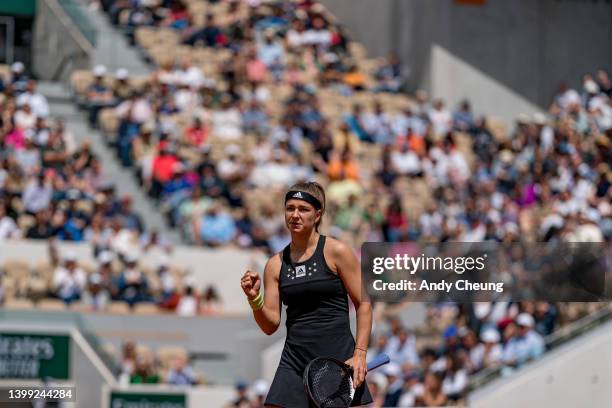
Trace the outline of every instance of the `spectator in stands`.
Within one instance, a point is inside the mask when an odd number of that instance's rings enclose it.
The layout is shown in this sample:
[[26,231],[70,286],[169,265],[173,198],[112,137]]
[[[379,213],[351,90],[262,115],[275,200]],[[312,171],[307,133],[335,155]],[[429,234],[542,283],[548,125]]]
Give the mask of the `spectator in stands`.
[[152,175],[150,195],[155,198],[159,198],[163,190],[164,185],[171,180],[173,175],[175,166],[179,163],[179,161],[176,155],[176,147],[170,142],[165,141],[160,142],[159,153],[153,158],[152,169]]
[[50,211],[45,209],[38,211],[35,215],[35,220],[33,225],[28,229],[26,234],[26,238],[33,239],[47,239],[53,236],[55,231],[50,224]]
[[447,404],[448,399],[442,388],[442,380],[443,374],[436,372],[430,371],[425,374],[424,389],[422,395],[417,400],[417,404],[430,407],[443,406]]
[[230,404],[231,407],[240,408],[250,408],[250,402],[248,396],[248,383],[243,380],[238,380],[235,385],[235,388],[237,396]]
[[132,208],[132,197],[129,195],[124,195],[121,200],[117,215],[121,221],[122,227],[132,230],[136,230],[141,234],[144,230],[143,224],[141,218]]
[[11,77],[10,82],[16,93],[19,94],[25,90],[27,86],[28,77],[25,71],[25,65],[20,61],[16,61],[11,66]]
[[515,335],[510,338],[506,343],[503,352],[503,360],[505,364],[516,367],[520,366],[530,360],[538,358],[545,350],[545,344],[543,339],[538,333],[533,330],[535,322],[532,315],[525,313],[520,313],[516,319],[517,331]]
[[219,313],[223,311],[223,303],[221,298],[215,286],[211,284],[204,291],[200,308],[202,314],[212,314]]
[[454,352],[446,357],[446,370],[444,379],[442,385],[442,392],[452,401],[456,401],[462,398],[467,387],[468,383],[468,373],[464,366],[464,354],[461,352]]
[[187,285],[181,295],[176,308],[176,313],[180,316],[194,316],[198,314],[199,310],[199,299],[198,295],[194,293],[194,289],[191,285]]
[[358,104],[354,104],[352,108],[352,113],[346,117],[345,121],[353,133],[357,136],[359,140],[366,142],[374,142],[374,138],[366,129],[365,121],[364,116],[362,112],[362,106]]
[[136,343],[132,340],[126,340],[123,344],[122,349],[121,366],[121,370],[122,374],[126,374],[129,376],[131,376],[135,369],[137,355],[136,350]]
[[232,218],[230,214],[220,208],[218,204],[215,203],[210,206],[203,217],[196,221],[194,232],[199,241],[208,246],[217,246],[227,244],[233,240],[237,231],[234,219]]
[[27,81],[26,89],[17,97],[17,106],[23,106],[27,105],[30,106],[34,115],[39,118],[45,118],[49,116],[49,107],[48,102],[45,96],[38,92],[37,92],[36,88],[37,84],[35,80],[31,79]]
[[500,336],[498,331],[494,329],[487,329],[482,332],[480,338],[482,342],[473,348],[470,353],[470,361],[473,371],[477,371],[483,368],[493,368],[501,364],[503,355],[503,349],[500,343]]
[[0,200],[0,243],[6,240],[17,239],[21,238],[22,234],[14,219],[7,212],[7,204]]
[[269,386],[266,380],[260,379],[253,384],[252,389],[254,396],[250,403],[249,408],[264,408],[264,403],[268,392]]
[[226,94],[221,97],[221,104],[220,108],[212,113],[213,135],[224,140],[239,140],[243,135],[243,128],[242,117],[236,103],[232,99],[229,95]]
[[399,57],[396,53],[392,53],[386,58],[380,59],[378,62],[379,65],[375,74],[375,78],[379,84],[374,89],[375,92],[388,92],[395,93],[400,92],[403,85],[402,73],[402,69]]
[[464,132],[472,133],[474,129],[475,125],[475,120],[471,110],[471,106],[469,101],[465,100],[460,103],[459,108],[454,112],[453,117],[453,129],[457,131]]
[[203,28],[189,35],[183,39],[183,43],[190,45],[195,45],[199,43],[203,43],[206,47],[214,47],[217,45],[222,43],[222,33],[215,20],[215,17],[213,13],[207,13],[206,16],[204,26]]
[[433,107],[428,113],[428,118],[432,125],[432,130],[435,136],[440,137],[448,134],[452,127],[452,117],[449,111],[445,108],[443,100],[438,100],[433,103]]
[[172,385],[187,386],[195,385],[198,383],[198,379],[192,367],[187,364],[187,359],[183,356],[178,356],[175,360],[172,368],[168,374],[166,379],[166,383]]
[[82,303],[89,307],[94,311],[101,311],[105,309],[110,299],[110,293],[103,285],[103,279],[101,274],[97,273],[94,273],[89,276],[87,290],[83,293]]
[[112,88],[112,92],[113,100],[115,104],[119,104],[130,98],[132,90],[132,86],[129,80],[129,71],[124,68],[119,68],[115,74],[115,81]]
[[130,384],[156,384],[160,382],[159,375],[155,371],[153,364],[153,359],[152,355],[146,354],[144,355],[136,356],[135,366],[134,370],[130,378]]
[[388,386],[387,386],[385,394],[383,406],[386,407],[395,407],[397,406],[402,393],[403,381],[403,377],[401,366],[392,361],[391,363],[387,364],[383,369],[386,376]]
[[164,256],[159,259],[157,264],[156,271],[161,287],[160,297],[157,299],[157,303],[163,308],[170,309],[175,309],[179,298],[177,292],[177,283],[169,268],[169,262],[168,258]]
[[142,271],[138,266],[138,259],[136,255],[132,253],[128,253],[125,257],[125,268],[121,273],[118,280],[118,289],[120,298],[128,303],[132,308],[137,302],[149,301],[148,284],[146,277]]
[[150,104],[144,97],[142,92],[138,91],[134,91],[129,99],[123,102],[115,108],[116,115],[120,120],[117,145],[118,147],[118,154],[125,166],[131,166],[132,162],[131,155],[131,145],[132,141],[137,135],[142,124],[150,122],[154,119],[154,113]]
[[146,253],[146,252],[157,249],[163,252],[168,253],[172,252],[172,245],[168,238],[164,235],[160,233],[158,229],[154,228],[148,232],[144,232],[140,237],[140,243],[142,251]]
[[37,117],[32,108],[27,98],[17,105],[18,109],[13,116],[14,120],[15,127],[25,132],[30,131],[34,128],[37,121]]
[[417,367],[419,360],[416,348],[416,340],[415,336],[410,334],[406,329],[402,327],[396,336],[392,336],[389,340],[386,350],[387,354],[390,356],[391,360],[403,366],[406,364],[411,367]]
[[87,101],[89,113],[88,117],[90,126],[96,128],[98,125],[98,114],[101,109],[108,106],[111,106],[113,99],[113,91],[105,83],[105,78],[104,77],[107,71],[105,66],[101,65],[98,65],[93,68],[94,79],[93,83],[89,86],[87,94]]
[[64,258],[63,265],[55,269],[53,277],[53,288],[55,295],[66,303],[67,305],[81,298],[84,289],[86,284],[86,274],[77,264],[77,255],[72,252],[68,252]]

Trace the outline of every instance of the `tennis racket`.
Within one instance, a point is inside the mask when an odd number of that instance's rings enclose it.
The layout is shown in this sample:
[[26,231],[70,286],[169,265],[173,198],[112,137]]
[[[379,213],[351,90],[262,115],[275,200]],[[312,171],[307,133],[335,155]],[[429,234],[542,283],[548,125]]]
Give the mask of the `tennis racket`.
[[[353,399],[355,391],[352,378],[352,368],[343,362],[334,358],[320,357],[313,360],[307,365],[303,375],[303,380],[306,391],[310,398],[316,408],[336,408],[349,407]],[[381,354],[371,361],[367,366],[368,372],[390,362],[389,356],[385,354]]]

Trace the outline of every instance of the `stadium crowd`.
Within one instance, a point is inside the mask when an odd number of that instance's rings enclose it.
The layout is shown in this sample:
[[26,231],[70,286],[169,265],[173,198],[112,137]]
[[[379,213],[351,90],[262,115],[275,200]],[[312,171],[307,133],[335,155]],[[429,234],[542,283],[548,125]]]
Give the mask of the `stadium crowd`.
[[[604,69],[584,77],[580,90],[562,84],[547,113],[518,116],[515,128],[507,135],[473,112],[468,100],[453,109],[419,90],[410,101],[391,97],[403,89],[402,66],[395,55],[368,65],[356,55],[346,32],[316,2],[207,1],[208,11],[196,14],[191,3],[174,0],[153,3],[101,0],[114,23],[122,25],[137,45],[139,28],[171,29],[178,47],[209,51],[217,57],[211,69],[204,69],[187,56],[162,63],[155,74],[139,83],[122,69],[111,79],[103,66],[96,67],[84,94],[91,125],[105,127],[102,112],[108,108],[119,122],[112,135],[120,162],[133,169],[145,189],[190,243],[210,246],[231,245],[277,252],[289,242],[279,206],[284,187],[300,179],[319,179],[328,190],[327,232],[357,246],[363,241],[484,241],[549,240],[609,241],[612,235],[611,180],[612,82]],[[118,198],[104,178],[102,167],[87,145],[77,146],[59,120],[53,127],[45,123],[48,110],[33,81],[22,78],[23,67],[14,67],[12,79],[3,85],[2,136],[3,155],[0,170],[0,240],[24,237],[90,241],[96,249],[99,270],[86,277],[69,254],[58,264],[54,277],[56,295],[69,304],[79,297],[94,309],[114,298],[132,305],[147,300],[194,315],[202,303],[188,284],[177,297],[177,286],[162,259],[154,273],[142,273],[128,247],[140,250],[150,244],[128,200]],[[471,308],[442,304],[430,309],[431,324],[439,326],[424,345],[395,318],[389,322],[389,331],[375,332],[369,358],[386,351],[395,362],[368,377],[378,406],[442,405],[463,399],[472,375],[488,368],[503,367],[505,373],[540,355],[545,349],[544,338],[560,324],[562,306],[544,302],[476,303]],[[162,382],[152,360],[124,352],[126,374],[132,382]],[[161,376],[165,382],[197,383],[185,359],[177,358],[175,368]],[[239,384],[237,406],[245,405],[246,384]],[[213,309],[220,304],[214,290],[204,296]],[[112,266],[121,270],[110,280]]]
[[[608,240],[612,232],[610,200],[610,134],[612,127],[610,80],[604,69],[586,77],[579,92],[563,85],[547,114],[520,115],[511,136],[490,127],[486,118],[476,116],[467,100],[452,110],[442,100],[431,100],[425,91],[418,91],[412,100],[390,106],[382,101],[402,89],[402,69],[396,55],[370,66],[352,54],[347,34],[320,5],[309,1],[287,2],[208,2],[209,8],[195,12],[192,2],[170,1],[154,6],[113,1],[104,3],[114,20],[138,33],[137,27],[147,26],[175,30],[177,47],[210,51],[220,57],[208,74],[187,55],[174,62],[165,60],[144,87],[134,88],[113,111],[119,120],[116,141],[118,155],[125,165],[134,167],[145,188],[190,243],[214,246],[231,244],[277,252],[288,240],[277,205],[283,187],[299,179],[320,179],[329,189],[328,232],[358,245],[364,241],[416,239],[434,241],[511,241],[520,238],[536,241],[555,239]],[[342,111],[333,110],[326,98],[342,101]],[[118,83],[130,82],[123,74],[117,76]],[[366,102],[348,104],[348,97]]]
[[[562,84],[548,111],[520,115],[510,133],[474,113],[467,99],[453,109],[419,90],[408,100],[390,104],[390,95],[403,89],[402,67],[396,55],[370,64],[353,53],[347,33],[318,5],[312,1],[280,2],[205,2],[211,7],[196,9],[193,2],[172,1],[152,6],[111,1],[103,3],[115,22],[161,66],[155,75],[132,94],[133,101],[113,111],[120,121],[116,139],[118,155],[125,165],[134,167],[145,188],[191,243],[215,246],[233,244],[276,252],[288,242],[275,202],[281,202],[281,188],[301,178],[322,180],[328,191],[327,232],[359,247],[360,242],[418,240],[434,242],[457,241],[609,241],[612,234],[611,182],[612,82],[604,69],[585,77],[578,91]],[[544,339],[567,317],[558,303],[477,303],[469,310],[447,304],[430,308],[432,324],[440,325],[440,313],[450,313],[454,318],[417,348],[416,336],[392,319],[388,332],[375,333],[369,358],[386,351],[395,362],[370,378],[376,406],[442,405],[463,399],[472,375],[488,368],[503,367],[505,373],[540,355],[545,350]],[[209,51],[215,64],[205,66],[184,52],[174,61],[165,61],[137,35],[142,26],[172,31],[171,45],[196,52]],[[143,114],[138,120],[126,111],[131,107]]]
[[[140,216],[133,210],[130,196],[119,197],[115,192],[113,182],[106,176],[100,159],[92,152],[88,140],[78,144],[61,119],[50,119],[48,100],[36,90],[37,82],[27,76],[25,66],[18,62],[10,67],[10,77],[0,79],[0,109],[2,113],[0,120],[0,241],[21,239],[56,240],[90,243],[99,264],[90,267],[87,273],[80,267],[74,254],[61,255],[52,249],[50,263],[55,269],[43,288],[37,288],[38,294],[58,297],[67,304],[80,300],[92,310],[104,310],[109,302],[123,300],[131,306],[142,301],[155,302],[165,310],[176,310],[178,314],[185,316],[219,311],[219,296],[212,286],[201,291],[181,273],[170,274],[171,267],[167,256],[172,250],[171,244],[157,231],[144,231]],[[160,255],[159,262],[146,275],[138,265],[140,255],[157,251]],[[14,277],[9,276],[4,281],[1,299],[7,297],[7,282],[13,281],[10,294],[27,296],[29,288],[16,286]]]

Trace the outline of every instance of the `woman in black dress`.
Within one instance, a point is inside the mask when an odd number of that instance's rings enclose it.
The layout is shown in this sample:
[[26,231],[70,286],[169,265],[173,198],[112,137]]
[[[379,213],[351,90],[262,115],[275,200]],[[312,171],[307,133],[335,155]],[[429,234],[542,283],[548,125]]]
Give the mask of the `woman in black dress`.
[[[293,184],[285,196],[285,223],[291,234],[291,243],[281,252],[272,256],[266,264],[264,274],[264,293],[259,292],[262,285],[260,276],[256,272],[247,271],[241,279],[241,285],[251,305],[256,322],[265,333],[270,335],[276,331],[281,321],[281,302],[287,306],[286,314],[287,337],[279,365],[265,403],[267,407],[298,408],[308,408],[310,404],[302,382],[302,375],[308,362],[317,357],[331,357],[344,361],[352,367],[356,390],[352,406],[369,404],[372,400],[365,381],[366,369],[366,353],[372,325],[372,311],[370,303],[362,299],[360,267],[357,259],[349,247],[334,239],[323,236],[318,231],[325,209],[325,194],[323,188],[315,182]],[[351,298],[357,313],[357,339],[356,343],[350,330],[348,301],[347,297]]]

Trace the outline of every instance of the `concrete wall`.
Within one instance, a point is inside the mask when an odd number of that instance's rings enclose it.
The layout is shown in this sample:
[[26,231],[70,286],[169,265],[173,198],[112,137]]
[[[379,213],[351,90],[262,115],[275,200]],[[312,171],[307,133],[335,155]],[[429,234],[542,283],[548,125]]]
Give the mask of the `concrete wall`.
[[33,70],[40,79],[49,80],[67,80],[72,71],[78,69],[87,69],[90,65],[90,55],[93,50],[91,45],[64,11],[56,0],[38,0],[36,17],[34,25],[33,58]]
[[499,408],[512,407],[555,407],[559,408],[572,407],[609,407],[612,400],[612,390],[609,386],[612,382],[612,330],[612,321],[603,326],[566,344],[551,352],[516,375],[498,380],[471,394],[469,400],[469,406],[475,408],[495,406]]
[[[609,43],[612,36],[612,2],[577,0],[487,0],[484,6],[460,6],[449,0],[322,0],[324,4],[348,27],[355,39],[365,44],[372,56],[384,55],[392,50],[397,50],[411,71],[409,86],[411,90],[422,87],[431,91],[442,72],[447,71],[447,80],[461,87],[467,77],[482,75],[482,83],[475,84],[471,79],[469,88],[464,85],[462,91],[468,91],[477,111],[496,116],[512,117],[530,104],[546,108],[560,80],[567,80],[571,85],[579,86],[583,74],[602,68],[612,68],[612,48]],[[514,93],[502,111],[499,106],[487,104],[492,95],[498,95],[498,91],[489,89],[492,84],[494,88],[506,89]],[[436,87],[437,95],[453,100],[458,88],[450,91]],[[431,53],[434,45],[453,58],[437,59]],[[514,104],[517,97],[525,100]]]
[[[228,313],[245,315],[250,313],[250,308],[239,285],[239,279],[248,267],[263,274],[263,267],[265,263],[265,256],[257,252],[225,248],[221,249],[214,249],[184,246],[175,248],[170,257],[170,263],[187,268],[198,287],[204,287],[213,283],[222,297],[224,310]],[[0,266],[6,259],[16,259],[27,260],[32,266],[38,262],[48,260],[48,247],[46,241],[27,240],[0,242]],[[62,242],[59,246],[60,254],[72,251],[78,255],[79,260],[91,263],[95,263],[91,246],[83,243],[68,243]],[[160,254],[153,251],[141,257],[140,262],[145,265],[154,266]]]

